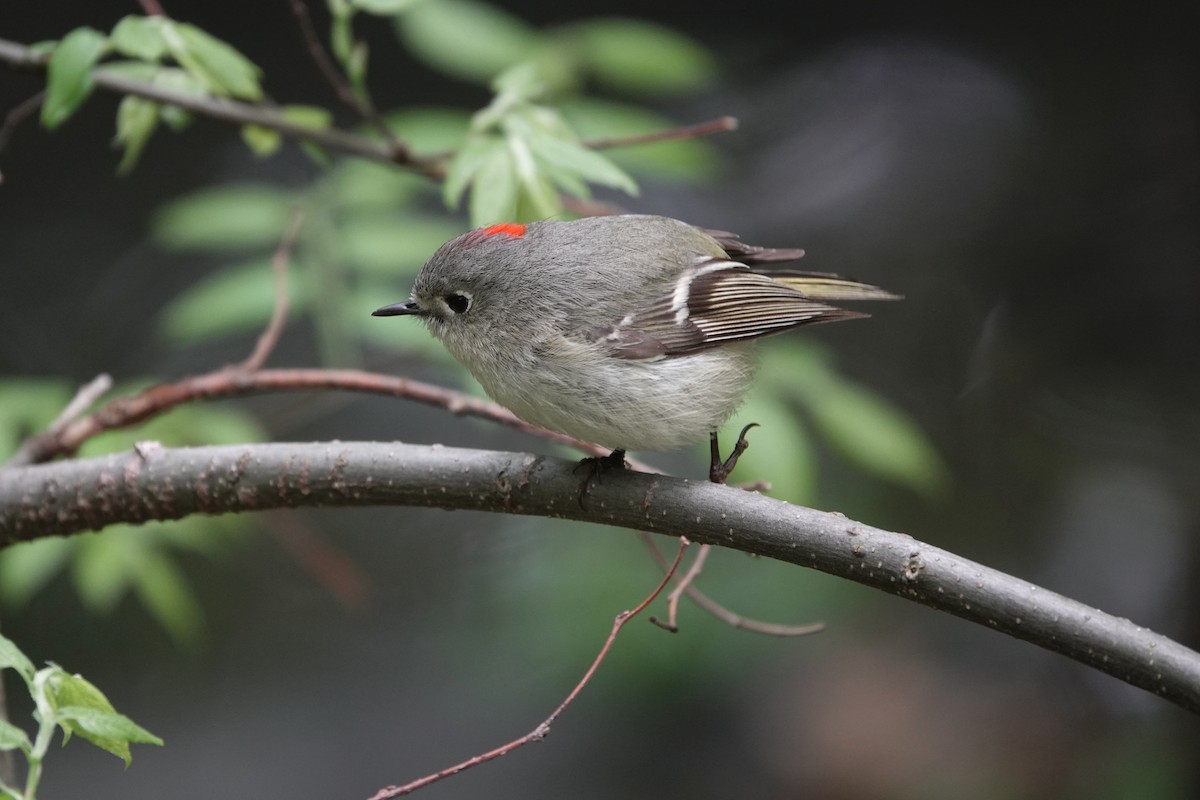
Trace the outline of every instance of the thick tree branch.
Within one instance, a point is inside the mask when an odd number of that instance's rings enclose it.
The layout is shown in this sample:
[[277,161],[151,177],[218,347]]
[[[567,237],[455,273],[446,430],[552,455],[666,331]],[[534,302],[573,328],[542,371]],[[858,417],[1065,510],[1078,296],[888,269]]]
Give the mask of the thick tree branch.
[[633,472],[612,473],[591,489],[586,509],[575,501],[578,485],[574,462],[540,456],[389,443],[272,444],[173,449],[143,443],[132,451],[98,458],[0,470],[0,544],[100,528],[107,524],[285,507],[399,505],[478,510],[580,520],[656,532],[766,556],[840,576],[955,615],[1057,652],[1200,713],[1200,654],[1137,625],[907,536],[725,486]]

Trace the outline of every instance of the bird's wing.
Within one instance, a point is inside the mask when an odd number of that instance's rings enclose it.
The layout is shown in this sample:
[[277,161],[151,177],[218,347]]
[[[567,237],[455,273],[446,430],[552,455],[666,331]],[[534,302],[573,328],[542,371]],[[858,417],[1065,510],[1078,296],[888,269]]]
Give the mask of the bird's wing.
[[[816,276],[812,273],[794,273],[785,281],[754,272],[742,263],[706,258],[687,272],[650,305],[606,327],[587,331],[586,335],[609,348],[613,356],[631,359],[657,359],[684,355],[730,342],[756,338],[803,325],[862,317],[868,315],[827,305],[798,290],[792,284],[806,285],[821,298],[831,296],[848,299],[867,299],[877,288],[833,276]],[[851,296],[852,286],[862,286],[865,296]]]

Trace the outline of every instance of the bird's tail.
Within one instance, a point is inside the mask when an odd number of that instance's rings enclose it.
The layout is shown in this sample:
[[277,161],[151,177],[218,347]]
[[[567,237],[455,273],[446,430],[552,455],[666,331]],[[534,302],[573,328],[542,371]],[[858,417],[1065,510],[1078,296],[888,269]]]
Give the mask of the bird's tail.
[[789,287],[811,299],[829,301],[901,300],[903,296],[886,290],[880,287],[837,275],[816,272],[780,271],[764,271],[763,274]]

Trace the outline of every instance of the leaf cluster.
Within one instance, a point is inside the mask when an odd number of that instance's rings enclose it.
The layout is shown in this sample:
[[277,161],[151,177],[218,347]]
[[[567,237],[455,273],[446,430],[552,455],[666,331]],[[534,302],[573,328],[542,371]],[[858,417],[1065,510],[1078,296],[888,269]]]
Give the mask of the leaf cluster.
[[[104,66],[114,73],[186,95],[232,98],[254,102],[263,99],[259,68],[235,48],[194,25],[159,16],[125,16],[107,35],[90,27],[75,28],[54,46],[47,67],[47,88],[41,115],[42,124],[49,129],[57,128],[70,118],[91,94],[95,84],[94,69],[105,57],[115,57]],[[189,114],[176,106],[166,105],[140,96],[128,95],[122,99],[117,112],[115,143],[125,149],[118,172],[130,171],[160,122],[180,131],[190,120]]]
[[42,773],[43,761],[49,750],[54,731],[60,729],[64,746],[75,735],[118,757],[128,766],[132,759],[130,745],[136,743],[163,745],[162,740],[117,711],[98,688],[80,675],[72,674],[53,663],[39,670],[14,643],[0,634],[0,670],[11,669],[21,677],[33,701],[37,731],[32,740],[25,730],[4,719],[0,719],[0,750],[19,752],[25,757],[27,764],[25,785],[20,788],[0,783],[0,798],[15,800],[35,800]]

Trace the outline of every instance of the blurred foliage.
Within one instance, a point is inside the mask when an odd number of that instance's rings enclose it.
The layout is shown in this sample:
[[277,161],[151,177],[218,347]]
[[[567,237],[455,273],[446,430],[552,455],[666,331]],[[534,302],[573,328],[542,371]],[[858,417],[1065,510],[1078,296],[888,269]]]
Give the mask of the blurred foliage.
[[[479,567],[490,579],[477,581],[470,573],[457,589],[461,609],[454,634],[444,636],[450,663],[478,664],[480,652],[491,654],[471,680],[488,692],[499,665],[508,659],[537,667],[528,676],[535,690],[547,686],[569,687],[584,669],[580,659],[597,650],[619,609],[630,609],[642,600],[663,574],[635,533],[623,528],[580,530],[560,526],[548,537],[540,521],[504,516],[496,534],[521,553],[501,569]],[[680,633],[665,647],[661,630],[647,623],[648,616],[666,619],[666,591],[622,632],[619,646],[606,661],[605,682],[619,685],[610,691],[634,704],[668,702],[724,680],[737,681],[744,664],[780,655],[780,638],[734,631],[684,596],[678,605]],[[801,574],[790,564],[713,547],[697,587],[714,600],[746,618],[795,626],[844,617],[870,594],[844,580],[807,570]],[[679,540],[653,534],[658,549],[669,561],[675,557]],[[685,571],[701,549],[695,543],[689,547],[678,570]]]
[[[454,208],[469,191],[470,218],[475,225],[503,220],[551,217],[563,213],[562,194],[588,198],[591,183],[636,194],[638,186],[617,161],[585,145],[558,104],[572,99],[575,119],[616,120],[619,127],[599,136],[649,132],[657,121],[638,108],[610,101],[601,109],[591,108],[581,89],[589,83],[641,98],[702,88],[716,72],[715,59],[700,45],[668,28],[633,19],[605,17],[540,31],[496,6],[465,0],[394,1],[388,0],[328,0],[331,15],[330,48],[356,101],[369,106],[368,47],[354,35],[353,22],[359,12],[391,19],[401,42],[419,59],[452,77],[489,84],[496,96],[459,129],[428,140],[449,162],[442,196]],[[260,68],[233,47],[193,25],[161,16],[126,16],[106,35],[88,26],[75,29],[52,47],[41,123],[50,130],[66,122],[91,94],[96,66],[155,88],[195,97],[226,98],[261,104],[264,95]],[[190,114],[159,100],[129,94],[118,106],[114,143],[125,151],[117,171],[130,171],[161,122],[178,131],[187,126]],[[316,106],[264,106],[282,119],[318,131],[331,127],[332,113]],[[246,124],[241,131],[245,143],[259,156],[275,154],[282,142],[281,134],[265,124]],[[697,165],[703,144],[674,142],[655,147],[661,157]],[[424,142],[409,139],[399,127],[392,132],[414,152],[422,153]],[[305,149],[322,164],[328,157],[308,141]]]
[[833,452],[864,472],[908,488],[932,501],[943,497],[949,483],[949,470],[914,420],[887,400],[836,373],[829,351],[798,337],[774,340],[763,349],[759,375],[760,390],[752,394],[751,405],[738,416],[762,423],[771,433],[753,437],[753,443],[738,466],[743,475],[768,476],[781,498],[798,503],[813,503],[818,495],[813,461],[815,448],[807,432],[809,426]]
[[[357,101],[370,106],[369,50],[353,29],[361,14],[386,20],[402,45],[434,71],[493,90],[491,102],[473,113],[462,109],[409,107],[380,114],[389,134],[420,158],[446,167],[441,186],[411,170],[359,159],[334,160],[310,142],[301,144],[322,168],[318,177],[304,188],[239,183],[209,187],[165,203],[151,224],[154,240],[167,251],[205,255],[217,268],[159,312],[162,337],[178,346],[255,333],[267,323],[276,291],[270,260],[293,213],[304,214],[287,275],[292,317],[312,329],[322,364],[343,367],[361,363],[366,346],[384,347],[451,366],[452,358],[432,337],[381,324],[367,312],[400,294],[437,247],[463,230],[459,218],[436,209],[466,204],[472,225],[500,220],[564,217],[563,194],[588,199],[593,185],[636,194],[634,175],[692,184],[715,176],[719,165],[713,146],[702,140],[663,141],[600,152],[586,141],[639,135],[671,128],[676,123],[642,106],[649,98],[704,89],[718,72],[714,55],[676,31],[633,18],[597,18],[539,29],[498,6],[470,0],[330,0],[329,50]],[[826,352],[813,343],[787,339],[766,346],[759,384],[737,418],[761,424],[737,474],[768,480],[783,499],[812,503],[818,495],[817,468],[822,447],[866,473],[935,499],[946,485],[946,470],[914,423],[896,407],[838,374]],[[235,518],[194,517],[184,521],[14,547],[0,555],[0,590],[12,608],[66,570],[88,609],[103,613],[133,594],[183,646],[196,643],[203,627],[197,605],[173,558],[176,551],[222,554],[244,523]],[[107,34],[81,27],[51,46],[43,125],[62,125],[91,93],[95,66],[183,94],[263,103],[262,72],[245,55],[193,25],[161,17],[128,16]],[[266,437],[244,411],[196,406],[177,409],[133,433],[109,433],[86,445],[91,455],[152,438],[169,445],[246,441]],[[24,436],[42,430],[69,398],[70,388],[58,380],[0,382],[0,449],[12,452]],[[189,112],[131,95],[118,106],[116,142],[124,151],[119,171],[131,170],[160,122],[177,131],[187,126]],[[316,106],[264,107],[315,131],[329,127],[333,113]],[[276,153],[282,138],[267,127],[247,126],[242,137],[257,155]],[[455,365],[464,385],[479,394],[479,388]]]
[[[109,526],[102,534],[42,539],[0,549],[0,600],[9,612],[16,612],[61,573],[67,572],[86,609],[96,614],[109,614],[125,596],[132,596],[155,618],[179,646],[193,648],[201,644],[204,630],[200,605],[177,562],[177,554],[190,553],[215,558],[231,553],[251,523],[251,517],[195,515],[176,522]],[[78,455],[88,457],[130,449],[136,442],[154,441],[170,447],[207,444],[230,444],[265,440],[266,434],[249,415],[237,409],[191,404],[155,418],[133,430],[112,430],[86,441]],[[56,412],[70,400],[70,387],[64,380],[28,378],[0,381],[0,443],[6,445],[0,455],[13,452],[22,437],[44,430]],[[110,392],[110,397],[133,395],[148,384],[119,386]]]

